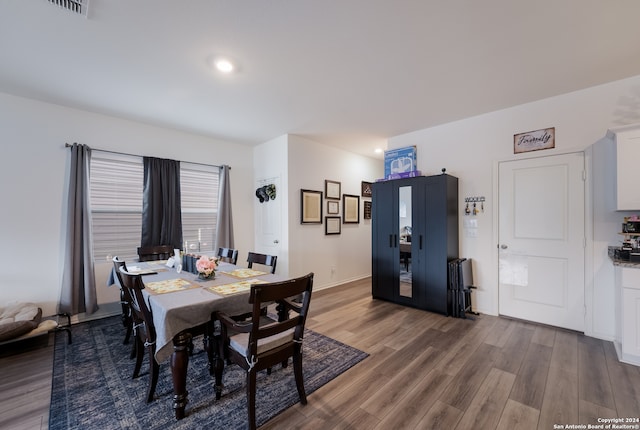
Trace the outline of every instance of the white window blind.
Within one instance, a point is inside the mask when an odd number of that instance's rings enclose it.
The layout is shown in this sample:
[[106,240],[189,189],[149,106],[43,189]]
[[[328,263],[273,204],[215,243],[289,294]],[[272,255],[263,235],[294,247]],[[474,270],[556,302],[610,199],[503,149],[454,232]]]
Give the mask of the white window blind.
[[125,260],[131,260],[137,258],[137,247],[140,246],[143,185],[143,165],[141,157],[94,151],[91,158],[90,175],[92,224],[93,230],[93,252],[95,261],[109,260],[116,255]]
[[215,166],[210,166],[181,162],[180,169],[181,193],[182,223],[183,238],[188,252],[214,252],[215,237],[217,218],[219,182],[219,168]]
[[[142,157],[94,150],[92,154],[90,173],[92,223],[93,231],[93,255],[95,261],[111,260],[114,255],[129,261],[137,259],[137,249],[140,245],[143,196],[143,184],[144,170]],[[219,167],[180,162],[181,195],[183,240],[189,252],[213,252],[217,219],[219,180]]]

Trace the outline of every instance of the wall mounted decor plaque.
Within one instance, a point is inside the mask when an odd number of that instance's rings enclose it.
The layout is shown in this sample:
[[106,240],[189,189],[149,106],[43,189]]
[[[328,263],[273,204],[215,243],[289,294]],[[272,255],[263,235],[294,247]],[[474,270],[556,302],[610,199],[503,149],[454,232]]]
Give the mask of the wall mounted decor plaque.
[[550,149],[555,147],[555,128],[553,127],[518,134],[514,135],[514,154],[522,153],[539,150]]

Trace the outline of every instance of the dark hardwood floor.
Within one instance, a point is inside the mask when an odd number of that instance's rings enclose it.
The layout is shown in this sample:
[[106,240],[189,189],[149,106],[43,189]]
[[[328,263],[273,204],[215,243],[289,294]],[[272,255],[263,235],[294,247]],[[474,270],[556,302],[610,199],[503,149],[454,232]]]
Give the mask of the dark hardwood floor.
[[[480,315],[475,321],[451,318],[372,299],[370,292],[370,279],[314,293],[307,327],[370,353],[367,359],[310,395],[306,406],[296,405],[264,425],[262,429],[501,429],[554,429],[554,425],[581,424],[597,424],[597,418],[640,418],[640,368],[618,362],[612,343],[584,336],[575,332],[498,317]],[[46,429],[48,425],[53,347],[49,347],[0,359],[0,429]]]
[[0,358],[0,429],[15,430],[26,430],[47,429],[51,394],[53,355],[53,334],[48,336],[48,346]]

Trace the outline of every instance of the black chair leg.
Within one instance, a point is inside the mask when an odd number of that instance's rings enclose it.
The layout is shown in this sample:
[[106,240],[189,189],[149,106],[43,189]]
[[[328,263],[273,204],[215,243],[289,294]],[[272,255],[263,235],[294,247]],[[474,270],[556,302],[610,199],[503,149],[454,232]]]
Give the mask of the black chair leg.
[[153,399],[158,380],[159,372],[159,365],[154,357],[154,352],[152,347],[148,347],[149,365],[150,378],[148,392],[146,402],[150,403]]
[[135,356],[136,358],[136,352],[137,342],[134,341],[132,344],[130,355],[130,357],[128,358],[133,359]]
[[307,404],[306,392],[305,391],[303,379],[302,360],[302,356],[301,352],[299,352],[294,354],[293,361],[294,373],[296,384],[297,390],[300,398],[300,402],[303,406]]
[[136,361],[132,378],[134,378],[138,377],[141,367],[144,356],[144,350],[142,341],[141,341],[137,336],[135,340],[136,346],[135,344],[136,356]]
[[247,396],[248,418],[249,426],[250,430],[255,430],[256,428],[255,406],[256,388],[256,371],[250,370],[247,374]]
[[133,329],[133,325],[132,322],[127,322],[126,327],[126,331],[125,338],[123,342],[123,344],[128,344],[130,340]]

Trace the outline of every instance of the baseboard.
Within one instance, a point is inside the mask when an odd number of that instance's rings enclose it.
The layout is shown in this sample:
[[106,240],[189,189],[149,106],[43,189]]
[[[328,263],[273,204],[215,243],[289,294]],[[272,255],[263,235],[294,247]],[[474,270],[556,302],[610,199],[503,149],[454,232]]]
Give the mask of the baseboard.
[[318,291],[336,287],[345,285],[349,284],[353,282],[360,281],[364,279],[371,278],[370,274],[366,275],[361,275],[354,277],[346,279],[344,279],[334,283],[327,284],[317,287],[314,284],[314,291]]
[[99,310],[92,314],[81,313],[77,315],[71,316],[71,323],[73,324],[95,320],[122,314],[122,310],[120,302],[115,302],[111,303],[104,303],[99,305]]
[[618,359],[621,362],[637,366],[640,366],[640,357],[627,354],[624,354],[622,351],[621,344],[618,342],[614,342],[614,345]]

